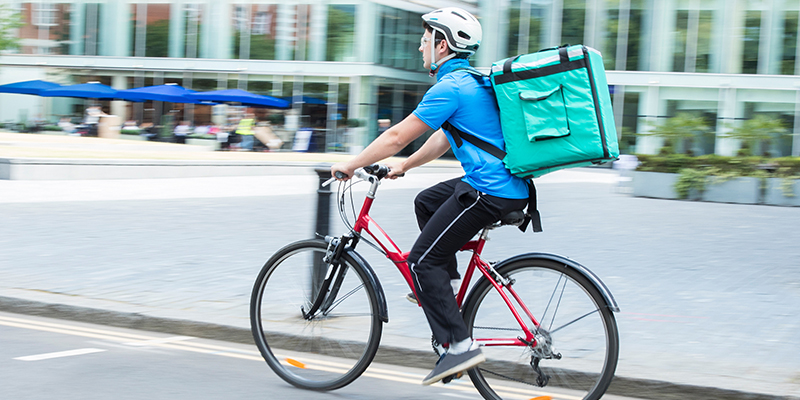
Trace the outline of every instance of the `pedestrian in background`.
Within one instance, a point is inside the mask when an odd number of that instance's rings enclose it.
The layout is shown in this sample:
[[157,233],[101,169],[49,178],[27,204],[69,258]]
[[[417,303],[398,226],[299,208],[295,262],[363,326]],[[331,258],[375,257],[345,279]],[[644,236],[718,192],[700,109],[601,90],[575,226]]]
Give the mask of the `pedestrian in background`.
[[253,127],[255,123],[254,115],[251,113],[246,113],[241,120],[240,120],[236,130],[236,134],[240,135],[241,138],[240,149],[246,151],[252,151],[254,143],[253,131]]
[[175,142],[181,144],[186,144],[186,137],[190,131],[190,125],[189,121],[183,120],[180,124],[176,126],[173,132],[175,138]]

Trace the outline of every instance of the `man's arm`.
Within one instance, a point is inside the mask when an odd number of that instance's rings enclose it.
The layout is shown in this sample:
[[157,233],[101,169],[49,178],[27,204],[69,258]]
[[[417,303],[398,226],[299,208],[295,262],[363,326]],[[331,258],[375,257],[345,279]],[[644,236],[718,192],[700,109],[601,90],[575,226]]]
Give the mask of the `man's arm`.
[[334,177],[336,172],[341,172],[351,177],[355,169],[369,165],[385,159],[394,155],[431,128],[412,113],[399,123],[391,127],[379,136],[357,156],[348,161],[337,163],[331,167],[331,171]]
[[439,129],[431,135],[421,147],[406,159],[398,163],[390,165],[391,171],[388,178],[394,178],[398,175],[402,174],[413,168],[423,165],[442,156],[450,148],[450,144],[446,136],[443,131]]

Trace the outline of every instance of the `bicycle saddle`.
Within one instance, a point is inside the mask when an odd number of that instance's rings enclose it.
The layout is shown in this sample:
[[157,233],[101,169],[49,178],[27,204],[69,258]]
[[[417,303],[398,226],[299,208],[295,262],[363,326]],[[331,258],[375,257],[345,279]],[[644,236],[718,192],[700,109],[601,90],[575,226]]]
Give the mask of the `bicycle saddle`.
[[499,221],[499,226],[511,225],[518,226],[524,222],[525,216],[524,212],[521,210],[517,210],[509,213],[503,217]]

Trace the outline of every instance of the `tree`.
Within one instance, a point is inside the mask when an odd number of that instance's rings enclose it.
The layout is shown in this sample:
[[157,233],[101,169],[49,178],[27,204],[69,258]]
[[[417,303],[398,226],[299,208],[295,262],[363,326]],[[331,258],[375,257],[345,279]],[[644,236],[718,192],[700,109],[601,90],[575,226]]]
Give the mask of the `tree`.
[[9,4],[0,4],[0,51],[7,50],[16,49],[20,48],[19,39],[15,34],[14,30],[22,27],[23,23],[21,14],[18,12],[13,12]]
[[679,113],[674,117],[668,119],[644,135],[653,135],[665,138],[665,144],[661,151],[662,153],[679,152],[692,153],[696,140],[711,133],[711,130],[703,117],[686,112]]
[[741,140],[742,144],[740,151],[740,155],[750,155],[751,151],[755,151],[760,147],[764,155],[768,155],[773,141],[788,132],[781,119],[768,116],[760,113],[753,118],[745,121],[739,126],[734,127],[727,135],[728,137]]

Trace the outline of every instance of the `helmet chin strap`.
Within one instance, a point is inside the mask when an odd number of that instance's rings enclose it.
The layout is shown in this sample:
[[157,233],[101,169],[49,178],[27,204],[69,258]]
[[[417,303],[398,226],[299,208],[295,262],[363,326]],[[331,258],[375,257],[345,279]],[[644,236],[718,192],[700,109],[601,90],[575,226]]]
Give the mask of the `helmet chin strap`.
[[[431,61],[429,75],[431,77],[433,77],[440,65],[446,61],[456,56],[456,53],[451,53],[448,55],[437,61],[436,58],[435,44],[435,40],[433,39],[431,40],[430,53]],[[437,30],[434,29],[432,36],[432,38],[435,38],[435,34]]]

